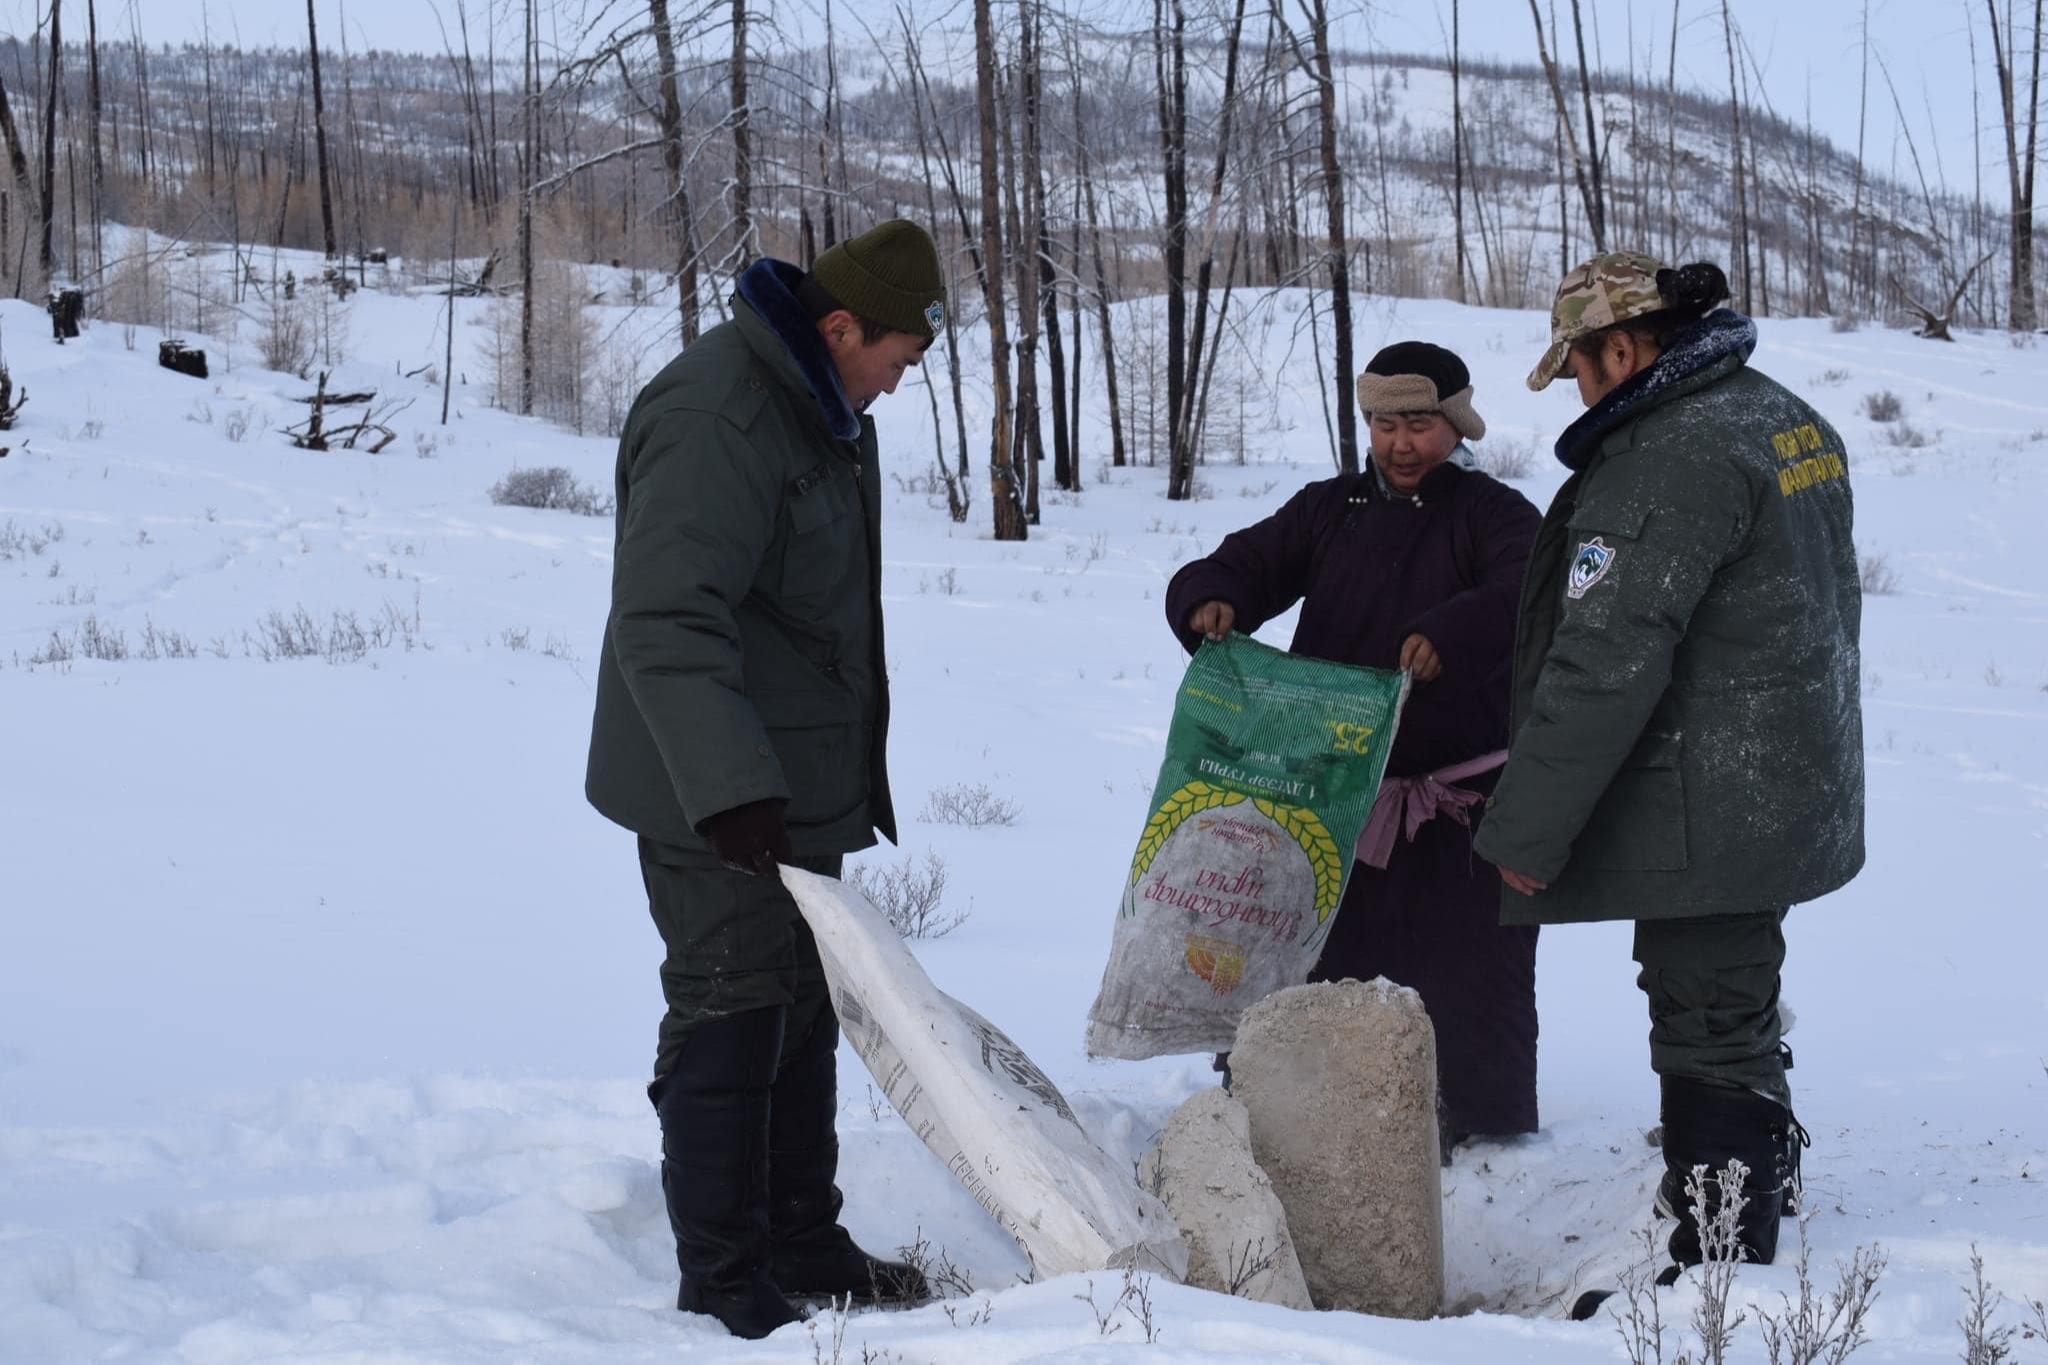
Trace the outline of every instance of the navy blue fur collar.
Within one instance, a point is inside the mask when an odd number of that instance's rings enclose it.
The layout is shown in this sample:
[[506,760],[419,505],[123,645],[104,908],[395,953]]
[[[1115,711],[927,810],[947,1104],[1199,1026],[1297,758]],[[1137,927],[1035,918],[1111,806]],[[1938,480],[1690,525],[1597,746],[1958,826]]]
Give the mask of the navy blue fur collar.
[[1744,364],[1757,345],[1757,331],[1753,320],[1729,308],[1713,312],[1680,332],[1649,367],[1627,378],[1563,431],[1555,445],[1556,458],[1570,470],[1582,470],[1589,461],[1600,438],[1623,421],[1658,402],[1683,381],[1733,355]]
[[818,404],[821,413],[833,435],[843,440],[858,440],[862,431],[860,419],[847,397],[833,361],[812,320],[793,292],[805,273],[791,263],[763,257],[748,268],[738,282],[737,293],[781,341]]

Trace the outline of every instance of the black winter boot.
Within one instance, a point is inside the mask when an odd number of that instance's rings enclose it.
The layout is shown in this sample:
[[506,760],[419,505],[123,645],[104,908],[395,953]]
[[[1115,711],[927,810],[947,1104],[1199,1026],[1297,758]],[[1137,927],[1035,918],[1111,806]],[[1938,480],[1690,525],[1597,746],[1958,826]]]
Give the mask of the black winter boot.
[[[1784,1158],[1787,1171],[1782,1210],[1783,1216],[1798,1217],[1803,1200],[1803,1181],[1801,1169],[1802,1148],[1811,1146],[1811,1137],[1794,1115],[1786,1128]],[[1783,1070],[1790,1072],[1794,1066],[1794,1056],[1791,1047],[1781,1041],[1778,1049]]]
[[1801,1167],[1802,1149],[1811,1145],[1811,1136],[1794,1115],[1789,1115],[1784,1135],[1782,1158],[1786,1172],[1782,1204],[1782,1216],[1798,1217],[1803,1204],[1803,1179]]
[[1796,1150],[1795,1119],[1786,1107],[1748,1090],[1687,1077],[1663,1076],[1662,1083],[1663,1149],[1667,1168],[1657,1190],[1657,1211],[1678,1221],[1668,1243],[1673,1259],[1681,1266],[1699,1265],[1704,1258],[1685,1187],[1695,1165],[1708,1167],[1704,1204],[1707,1217],[1712,1220],[1721,1204],[1717,1173],[1733,1158],[1748,1167],[1743,1192],[1746,1201],[1738,1219],[1736,1237],[1744,1259],[1768,1265],[1774,1259],[1785,1188],[1790,1177],[1786,1152]]
[[829,1009],[821,1011],[810,1035],[785,1055],[774,1081],[770,1114],[769,1203],[772,1252],[769,1272],[782,1293],[798,1299],[850,1298],[857,1303],[914,1303],[929,1296],[925,1276],[908,1264],[879,1259],[861,1250],[837,1221],[844,1199],[834,1183],[838,1158],[836,1078],[836,1056],[839,1034],[836,1018]]
[[677,1309],[714,1316],[736,1336],[756,1340],[801,1317],[770,1279],[768,1174],[770,1097],[786,1010],[779,1006],[748,1011],[698,1024],[685,1039],[674,1067],[649,1087],[663,1132],[662,1183],[677,1250],[680,1279]]

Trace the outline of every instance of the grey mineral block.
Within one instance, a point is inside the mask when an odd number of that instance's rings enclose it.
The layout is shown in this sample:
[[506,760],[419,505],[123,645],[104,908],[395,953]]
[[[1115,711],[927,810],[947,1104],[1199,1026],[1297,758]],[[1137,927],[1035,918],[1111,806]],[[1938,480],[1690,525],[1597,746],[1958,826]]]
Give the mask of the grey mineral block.
[[1281,1202],[1252,1154],[1249,1119],[1243,1106],[1220,1088],[1194,1094],[1172,1117],[1158,1147],[1146,1154],[1140,1169],[1141,1184],[1164,1200],[1191,1252],[1186,1284],[1297,1309],[1313,1308]]
[[1253,1152],[1279,1195],[1312,1298],[1318,1307],[1424,1319],[1440,1312],[1444,1291],[1440,1158],[1436,1121],[1436,1067],[1433,1028],[1416,992],[1377,978],[1371,982],[1320,983],[1284,989],[1245,1011],[1232,1055],[1233,1091],[1249,1115]]

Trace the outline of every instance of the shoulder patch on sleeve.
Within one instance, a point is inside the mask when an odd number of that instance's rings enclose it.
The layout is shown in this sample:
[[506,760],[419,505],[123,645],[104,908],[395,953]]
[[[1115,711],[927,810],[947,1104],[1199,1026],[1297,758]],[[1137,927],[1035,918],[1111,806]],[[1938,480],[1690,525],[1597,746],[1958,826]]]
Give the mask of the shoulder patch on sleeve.
[[1603,536],[1598,535],[1580,543],[1568,568],[1566,588],[1567,596],[1574,600],[1581,599],[1606,576],[1615,563],[1618,551],[1607,544]]

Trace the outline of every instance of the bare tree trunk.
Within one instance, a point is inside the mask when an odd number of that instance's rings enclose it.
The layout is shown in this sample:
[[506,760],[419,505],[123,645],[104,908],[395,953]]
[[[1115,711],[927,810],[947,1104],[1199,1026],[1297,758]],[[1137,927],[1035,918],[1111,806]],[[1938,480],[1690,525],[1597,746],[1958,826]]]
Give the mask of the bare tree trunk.
[[1122,468],[1128,463],[1120,401],[1116,354],[1109,303],[1109,292],[1090,149],[1081,112],[1079,48],[1070,31],[1068,47],[1072,78],[1072,101],[1079,179],[1087,216],[1100,342],[1102,350],[1113,467]]
[[[202,5],[202,72],[206,114],[206,146],[204,160],[207,190],[210,197],[215,192],[217,175],[217,124],[215,116],[215,91],[208,11]],[[344,15],[343,24],[344,46],[346,42],[346,24]]]
[[822,197],[823,248],[829,250],[837,240],[837,228],[835,198],[832,182],[829,149],[834,139],[837,113],[838,84],[831,0],[826,0],[824,9],[826,44],[826,87],[818,150]]
[[1740,95],[1737,77],[1733,31],[1727,0],[1722,0],[1722,17],[1728,60],[1732,130],[1732,165],[1737,210],[1733,234],[1733,261],[1739,272],[1739,298],[1742,311],[1748,313],[1753,309],[1747,189],[1745,182],[1745,160]]
[[1805,136],[1807,221],[1809,249],[1809,310],[1823,316],[1831,314],[1833,310],[1827,279],[1825,242],[1821,222],[1821,197],[1818,179],[1817,150],[1811,115],[1811,92],[1809,79],[1807,95]]
[[[957,328],[957,309],[945,309],[946,347],[957,440],[957,475],[947,475],[949,511],[954,521],[965,521],[971,499],[970,468]],[[913,114],[925,190],[928,220],[935,237],[940,233],[925,112],[930,104],[930,90],[924,79],[919,47],[909,15],[899,8],[898,15],[904,31],[906,60],[911,84]],[[976,283],[986,288],[979,269],[980,257],[967,233],[967,219],[948,156],[946,167],[948,185],[976,273]]]
[[91,142],[89,211],[92,219],[91,230],[95,275],[105,271],[105,258],[103,225],[105,217],[102,122],[103,112],[95,0],[87,0],[89,85],[89,125]]
[[[1985,232],[1982,153],[1981,84],[1971,7],[1965,0],[1961,6],[1966,22],[1966,35],[1968,40],[1971,75],[1972,115],[1972,150],[1973,188],[1970,209],[1972,248],[1976,254],[1983,254]],[[1991,307],[1992,326],[1997,326],[1995,302]]]
[[[1757,316],[1771,315],[1769,264],[1769,245],[1766,236],[1768,221],[1763,215],[1768,187],[1761,172],[1762,160],[1757,145],[1754,117],[1743,118],[1742,111],[1752,106],[1748,65],[1741,67],[1741,91],[1737,111],[1744,140],[1742,164],[1749,200],[1757,205],[1758,218],[1749,224],[1752,229],[1749,245],[1745,246],[1744,259],[1745,272],[1750,268],[1754,252],[1757,287],[1756,304]],[[1746,41],[1742,49],[1747,52]]]
[[2026,118],[2026,152],[2023,160],[2018,145],[2014,63],[2017,35],[2009,27],[2001,34],[1995,0],[1985,0],[1990,20],[2008,165],[2008,182],[2010,209],[2008,327],[2015,332],[2032,331],[2039,325],[2033,287],[2033,193],[2039,106],[2042,7],[2041,0],[2035,2],[2030,100]]
[[[1866,255],[1858,249],[1863,217],[1862,205],[1865,175],[1865,144],[1869,58],[1869,0],[1863,0],[1861,27],[1861,73],[1860,77],[1858,137],[1852,205],[1849,259],[1851,272],[1850,287],[1851,309],[1855,307],[1858,293],[1856,275]],[[1870,299],[1865,295],[1866,307]]]
[[[1164,252],[1167,324],[1166,351],[1166,408],[1170,432],[1185,400],[1187,336],[1186,297],[1186,174],[1187,132],[1184,46],[1185,14],[1181,0],[1154,0],[1153,44],[1164,184],[1165,233]],[[1176,484],[1170,456],[1167,497],[1181,500],[1189,495],[1189,486]],[[1173,22],[1169,41],[1165,7],[1171,4]]]
[[307,0],[307,15],[309,35],[309,57],[312,91],[314,131],[325,256],[333,259],[338,253],[331,194],[327,143],[324,122],[324,102],[314,0]]
[[1196,286],[1195,315],[1189,338],[1187,386],[1179,408],[1170,410],[1172,423],[1168,492],[1169,499],[1184,499],[1192,496],[1195,453],[1201,438],[1198,402],[1205,349],[1210,350],[1207,336],[1209,296],[1237,94],[1240,46],[1246,0],[1237,0],[1226,44],[1225,69],[1221,94],[1216,160],[1209,187],[1208,216]]
[[[1014,74],[1021,74],[1023,89],[1019,118],[1004,122],[1002,149],[1005,190],[1006,231],[1011,244],[1019,303],[1014,447],[1016,464],[1025,481],[1025,515],[1028,525],[1040,524],[1040,467],[1043,457],[1037,363],[1039,318],[1038,281],[1029,216],[1019,197],[1031,194],[1029,174],[1036,156],[1037,126],[1032,70],[1035,63],[1035,9],[1028,3],[1019,5],[1020,47]],[[1021,124],[1025,149],[1020,159],[1012,142],[1012,127]]]
[[[1550,50],[1537,0],[1528,0],[1535,27],[1540,61],[1545,72],[1557,114],[1557,127],[1561,145],[1560,156],[1568,153],[1573,177],[1587,215],[1587,222],[1596,252],[1605,252],[1604,227],[1597,222],[1596,200],[1592,186],[1588,179],[1585,162],[1555,62]],[[1570,254],[1568,246],[1563,253],[1568,260]]]
[[[957,474],[947,468],[941,448],[937,468],[946,485],[949,515],[954,522],[965,522],[969,510],[971,486],[957,326],[957,310],[949,307],[944,312],[947,359],[957,444]],[[927,220],[937,237],[939,220],[923,100],[917,94],[921,68],[916,41],[907,15],[900,15],[904,24],[906,61],[910,67],[909,87],[925,195]],[[934,424],[935,443],[940,441],[939,423],[935,413]]]
[[534,339],[534,186],[538,178],[538,137],[539,133],[536,0],[525,0],[524,69],[524,141],[520,169],[519,246],[522,296],[520,324],[520,377],[519,410],[522,416],[533,414],[536,383]]
[[[1039,299],[1043,310],[1050,384],[1050,410],[1052,414],[1055,486],[1064,491],[1076,491],[1079,486],[1067,417],[1067,366],[1058,312],[1059,298],[1043,171],[1041,139],[1034,133],[1030,172],[1034,210]],[[1042,61],[1032,77],[1034,112],[1040,107]]]
[[1676,129],[1678,114],[1675,80],[1676,58],[1680,20],[1680,0],[1673,0],[1666,92],[1666,152],[1664,172],[1667,194],[1669,242],[1666,259],[1677,262],[1681,253],[1681,232],[1678,191],[1678,164],[1676,154]]
[[693,345],[700,332],[700,305],[695,245],[686,166],[683,154],[682,119],[677,84],[677,65],[667,0],[648,0],[650,20],[654,31],[659,77],[659,117],[664,163],[668,173],[668,195],[677,253],[676,279],[681,346]]
[[1572,0],[1572,11],[1585,121],[1590,192],[1586,202],[1589,228],[1597,251],[1604,251],[1607,238],[1607,200],[1604,183],[1604,166],[1603,139],[1593,100],[1590,69],[1587,63],[1580,0]]
[[52,232],[55,203],[55,180],[56,117],[61,88],[61,0],[51,0],[49,19],[50,41],[48,80],[45,93],[40,203],[40,241],[38,261],[45,282],[53,281],[55,273]]
[[1011,460],[1010,361],[1003,286],[1000,189],[996,150],[997,129],[996,74],[991,0],[975,0],[977,103],[980,148],[982,272],[990,337],[992,408],[991,455],[991,496],[994,537],[1003,541],[1024,541],[1028,534],[1017,473]]
[[1343,473],[1357,473],[1360,467],[1354,405],[1350,283],[1343,178],[1338,156],[1337,131],[1337,99],[1330,48],[1326,0],[1309,0],[1315,78],[1319,88],[1322,174],[1327,215],[1335,364],[1334,387],[1338,466]]
[[285,158],[285,169],[276,225],[272,237],[273,249],[281,248],[286,231],[291,193],[296,179],[302,154],[302,124],[304,108],[303,80],[302,79],[293,99],[293,121]]
[[63,97],[63,118],[67,128],[64,152],[65,169],[64,173],[67,199],[67,257],[69,274],[75,281],[81,274],[79,187],[79,178],[77,162],[77,117],[67,90]]
[[487,70],[494,74],[489,84],[488,104],[478,85],[467,23],[466,0],[457,0],[457,14],[463,45],[463,70],[466,99],[470,115],[474,178],[473,201],[481,207],[486,227],[494,226],[502,192],[498,171],[498,147],[496,113],[495,46],[496,24],[492,23],[488,28]]
[[1072,491],[1078,492],[1083,485],[1082,436],[1082,399],[1085,332],[1082,312],[1081,253],[1081,191],[1076,183],[1070,211],[1068,254],[1070,273],[1069,283],[1070,327],[1072,339],[1069,434],[1072,451]]
[[1461,65],[1460,0],[1451,0],[1452,38],[1451,63],[1454,188],[1455,296],[1461,304],[1471,301],[1467,289],[1468,257],[1464,216],[1465,182],[1465,142],[1460,89]]
[[[7,95],[4,79],[0,79],[0,137],[4,137],[12,177],[19,191],[23,216],[35,211],[36,195],[27,156]],[[8,239],[6,234],[0,232],[0,272],[7,269],[6,263]],[[24,297],[25,284],[16,271],[16,297]]]
[[457,291],[456,259],[460,198],[457,194],[449,194],[450,218],[448,281],[448,301],[446,323],[446,338],[441,425],[448,425],[452,391],[455,320],[455,302]]
[[1566,167],[1564,145],[1568,135],[1565,113],[1561,110],[1556,114],[1559,226],[1560,276],[1570,272],[1573,262],[1573,256],[1569,217],[1569,197],[1565,176]]
[[[142,39],[139,10],[130,6],[132,48],[136,73],[136,96],[139,109],[147,109],[151,107],[148,73],[147,48]],[[153,165],[151,119],[140,119],[136,141],[139,177],[142,182],[145,202],[151,197]],[[142,225],[145,229],[151,225],[146,221]]]
[[758,252],[752,215],[753,163],[751,140],[751,112],[749,107],[747,41],[748,19],[747,0],[733,0],[733,42],[730,66],[730,120],[734,158],[732,209],[735,235],[734,256],[735,272],[744,268]]
[[367,286],[367,269],[370,245],[367,233],[366,201],[376,194],[376,188],[372,183],[373,172],[365,159],[362,126],[357,114],[354,98],[353,61],[348,36],[346,0],[338,0],[344,70],[344,98],[343,115],[347,127],[350,173],[350,195],[359,285]]

